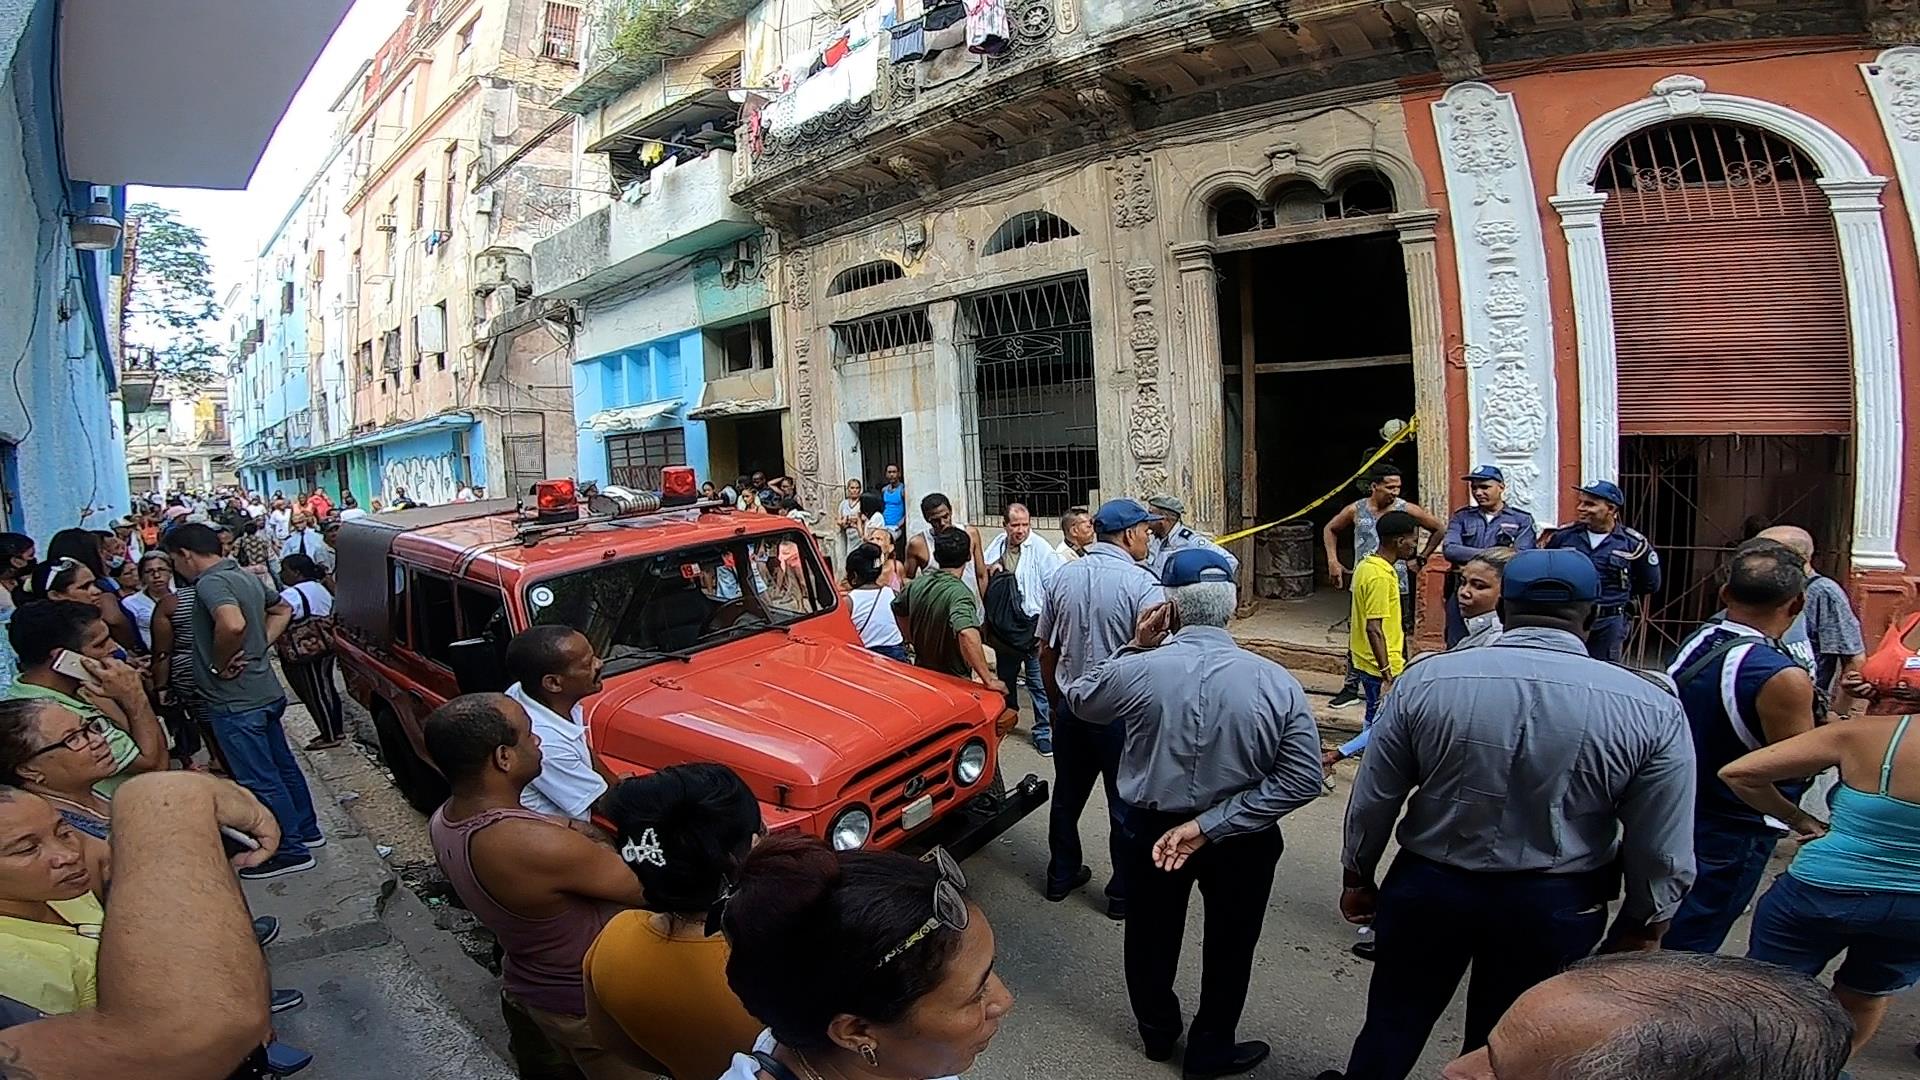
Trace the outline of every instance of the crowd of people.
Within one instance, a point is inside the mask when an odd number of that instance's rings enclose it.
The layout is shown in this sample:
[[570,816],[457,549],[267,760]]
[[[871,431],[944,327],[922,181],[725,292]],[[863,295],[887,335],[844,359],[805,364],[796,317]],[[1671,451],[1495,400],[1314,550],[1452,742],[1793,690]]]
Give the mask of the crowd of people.
[[[0,832],[0,1002],[20,1015],[77,1016],[112,1009],[99,932],[110,882],[117,898],[127,893],[128,865],[149,855],[123,831],[129,812],[124,790],[185,791],[172,777],[202,777],[212,802],[252,820],[272,821],[270,836],[224,872],[229,881],[198,886],[237,899],[237,880],[266,880],[311,869],[327,840],[281,721],[289,698],[269,659],[277,648],[284,674],[320,730],[308,748],[337,746],[344,737],[344,717],[332,657],[332,534],[357,509],[348,495],[338,508],[317,489],[294,500],[229,491],[143,500],[105,529],[65,528],[42,541],[20,533],[0,535]],[[312,1055],[267,1037],[236,1076],[282,1075],[303,1068]],[[260,1015],[299,1007],[303,993],[260,985]],[[250,919],[254,960],[279,931],[276,919]],[[136,787],[144,777],[169,781]]]
[[[1367,715],[1359,739],[1324,750],[1306,692],[1292,675],[1231,637],[1241,567],[1166,495],[1069,510],[1057,545],[1036,536],[1028,507],[1011,503],[991,536],[958,520],[944,494],[917,500],[925,527],[907,535],[905,484],[894,466],[879,494],[850,485],[838,513],[851,619],[875,653],[1032,698],[1034,744],[1054,765],[1044,899],[1057,903],[1091,883],[1079,822],[1096,782],[1107,790],[1108,915],[1125,923],[1120,959],[1143,1056],[1202,1079],[1250,1071],[1271,1049],[1239,1031],[1283,845],[1281,819],[1323,797],[1334,764],[1358,759],[1346,817],[1338,914],[1372,931],[1367,1009],[1344,1068],[1320,1080],[1399,1080],[1411,1074],[1461,980],[1470,978],[1454,1080],[1832,1079],[1877,1030],[1889,1000],[1920,977],[1920,738],[1908,743],[1905,710],[1920,702],[1920,616],[1899,621],[1869,655],[1845,594],[1809,571],[1813,540],[1793,526],[1761,527],[1728,558],[1719,612],[1653,672],[1620,664],[1619,603],[1657,587],[1658,553],[1619,521],[1622,498],[1610,482],[1581,488],[1581,518],[1544,536],[1506,501],[1497,468],[1468,475],[1473,502],[1444,522],[1400,500],[1390,470],[1343,516],[1367,538],[1351,574],[1350,666]],[[503,949],[503,1008],[523,1060],[549,1057],[594,1080],[658,1075],[745,1080],[956,1078],[987,1050],[1014,1004],[994,968],[994,929],[946,852],[836,851],[816,838],[770,830],[744,780],[722,765],[694,762],[623,780],[590,746],[580,703],[601,690],[601,660],[578,630],[549,624],[508,642],[506,692],[457,696],[425,718],[424,747],[452,791],[428,825],[441,870]],[[269,1040],[270,990],[256,948],[238,957],[243,913],[211,825],[230,824],[261,844],[237,860],[241,878],[297,871],[321,842],[278,720],[286,699],[265,660],[267,644],[330,605],[320,560],[282,547],[283,593],[264,588],[209,525],[183,521],[155,540],[193,594],[186,620],[159,564],[138,576],[114,623],[89,562],[4,538],[16,601],[9,630],[22,670],[0,712],[0,946],[78,950],[76,928],[99,923],[106,878],[194,890],[248,1000],[187,1034],[226,1062]],[[124,944],[91,957],[97,990],[29,1006],[70,1016],[0,1031],[0,1066],[83,1052],[111,1065],[126,1043],[95,1038],[92,1017],[125,1011],[144,951]],[[1412,657],[1401,568],[1441,552],[1452,577],[1446,651]],[[155,671],[190,682],[198,719],[246,790],[170,767],[183,733]],[[1195,886],[1204,909],[1198,1008],[1186,1013],[1173,982]],[[748,476],[722,499],[804,515],[776,480]],[[171,883],[132,847],[173,823]],[[1757,894],[1747,958],[1714,955]],[[1787,837],[1800,846],[1791,866],[1759,896],[1768,860]],[[168,1046],[144,1075],[219,1077],[223,1070],[169,1071]],[[132,922],[117,902],[105,923],[112,944]],[[166,663],[141,662],[170,621]]]

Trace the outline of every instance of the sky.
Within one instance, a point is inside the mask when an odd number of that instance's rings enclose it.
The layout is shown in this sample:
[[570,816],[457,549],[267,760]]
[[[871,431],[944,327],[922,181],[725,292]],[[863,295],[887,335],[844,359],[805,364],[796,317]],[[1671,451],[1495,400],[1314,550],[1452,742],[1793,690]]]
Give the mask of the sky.
[[327,110],[360,64],[372,54],[404,17],[407,0],[356,0],[286,111],[245,191],[135,187],[129,191],[129,202],[154,202],[174,210],[180,219],[204,233],[214,279],[216,302],[223,302],[230,286],[246,277],[248,260],[257,254],[327,153],[334,123]]

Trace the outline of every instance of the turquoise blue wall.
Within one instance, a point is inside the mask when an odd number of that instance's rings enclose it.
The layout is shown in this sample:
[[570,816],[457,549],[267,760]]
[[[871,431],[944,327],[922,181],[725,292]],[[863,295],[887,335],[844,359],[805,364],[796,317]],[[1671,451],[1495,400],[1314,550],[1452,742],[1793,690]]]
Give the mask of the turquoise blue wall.
[[[11,255],[0,262],[0,353],[14,363],[11,379],[0,383],[0,459],[15,496],[5,515],[7,526],[43,539],[62,528],[85,524],[92,527],[127,511],[129,496],[122,438],[108,402],[116,380],[103,325],[105,286],[113,253],[75,251],[66,225],[67,215],[86,206],[91,193],[64,176],[57,148],[52,67],[56,16],[55,0],[37,0],[28,12],[19,4],[10,5],[0,26],[25,28],[18,41],[0,41],[0,55],[12,56],[0,87],[0,248]],[[69,296],[81,303],[66,311]]]
[[368,467],[367,492],[363,494],[356,486],[355,496],[366,504],[374,497],[387,501],[395,497],[400,486],[405,486],[412,501],[434,505],[451,502],[461,484],[487,483],[484,431],[478,421],[462,428],[431,430],[362,450]]
[[[578,362],[574,365],[575,421],[582,424],[599,411],[669,400],[681,401],[680,415],[698,406],[704,384],[703,334],[698,330],[691,330]],[[583,426],[578,429],[578,479],[603,485],[609,482],[604,436]],[[687,461],[704,473],[708,458],[706,425],[698,421],[685,421],[669,415],[647,430],[662,430],[683,426]]]

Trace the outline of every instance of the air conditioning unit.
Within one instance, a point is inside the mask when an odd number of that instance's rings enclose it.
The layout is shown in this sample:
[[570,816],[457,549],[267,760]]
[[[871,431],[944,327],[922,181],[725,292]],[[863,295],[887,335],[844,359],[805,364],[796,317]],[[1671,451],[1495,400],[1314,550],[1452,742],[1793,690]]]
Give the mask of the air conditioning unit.
[[377,232],[396,233],[398,228],[396,215],[391,214],[381,214],[376,217],[375,227]]

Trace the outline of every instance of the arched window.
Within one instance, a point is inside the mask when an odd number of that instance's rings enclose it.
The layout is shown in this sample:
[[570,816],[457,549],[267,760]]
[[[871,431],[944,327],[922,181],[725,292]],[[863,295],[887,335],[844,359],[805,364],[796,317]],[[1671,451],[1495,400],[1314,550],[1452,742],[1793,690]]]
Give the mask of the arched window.
[[845,294],[872,287],[904,277],[904,271],[898,263],[888,259],[879,259],[851,267],[836,275],[830,283],[827,295],[832,296]]
[[1319,224],[1327,221],[1390,214],[1395,209],[1392,184],[1376,170],[1361,168],[1344,173],[1335,181],[1331,195],[1306,178],[1293,178],[1274,188],[1264,200],[1238,190],[1226,193],[1214,201],[1214,231],[1217,236]]
[[1272,227],[1271,213],[1263,208],[1259,201],[1249,194],[1235,190],[1215,199],[1213,207],[1216,235],[1223,236],[1234,235]]
[[987,241],[982,254],[988,256],[1029,246],[1080,235],[1079,231],[1062,218],[1044,211],[1027,211],[1010,218],[997,228]]

